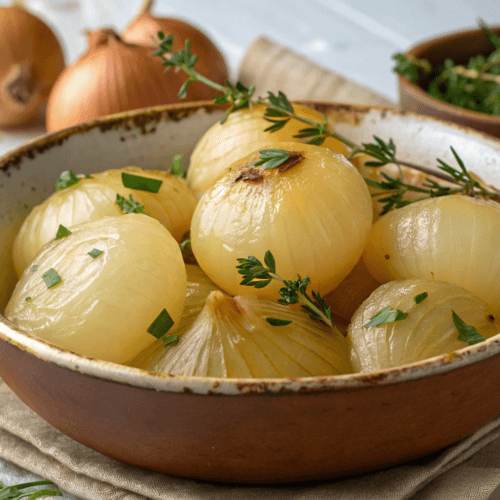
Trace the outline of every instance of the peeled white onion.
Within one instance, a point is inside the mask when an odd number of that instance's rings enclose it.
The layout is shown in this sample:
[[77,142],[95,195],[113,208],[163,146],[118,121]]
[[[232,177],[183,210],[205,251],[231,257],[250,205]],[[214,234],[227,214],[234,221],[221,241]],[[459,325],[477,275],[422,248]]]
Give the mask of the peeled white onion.
[[[192,154],[187,177],[188,185],[195,193],[199,197],[219,179],[226,173],[233,163],[246,156],[258,149],[267,149],[280,146],[276,143],[287,142],[301,142],[293,136],[298,134],[300,130],[309,126],[305,123],[292,119],[282,128],[274,133],[263,131],[273,124],[263,118],[265,107],[261,105],[254,105],[251,109],[247,108],[231,113],[224,124],[216,123],[208,130],[198,142]],[[321,114],[313,109],[303,105],[293,104],[295,113],[306,118],[322,122]],[[348,150],[341,142],[329,136],[324,142],[322,146],[330,149],[334,152],[344,154]]]
[[[22,329],[60,347],[88,356],[118,363],[128,362],[156,339],[147,330],[164,308],[174,321],[173,331],[179,322],[185,302],[186,290],[186,272],[178,244],[170,234],[157,220],[142,214],[129,214],[80,224],[72,228],[72,234],[47,244],[23,274],[5,310],[5,317]],[[52,268],[61,277],[61,282],[49,289],[42,276]],[[97,249],[104,252],[94,259],[87,253]]]
[[256,257],[262,261],[267,250],[271,251],[275,257],[277,274],[286,279],[296,279],[298,274],[310,277],[312,289],[323,294],[330,292],[347,276],[361,256],[372,221],[371,199],[366,184],[358,172],[344,157],[324,148],[307,144],[283,143],[278,147],[293,153],[289,159],[299,160],[289,168],[285,162],[282,167],[266,170],[251,165],[259,156],[258,152],[237,162],[231,167],[232,171],[206,192],[194,212],[191,228],[191,243],[194,254],[203,271],[222,289],[232,295],[255,294],[273,300],[279,299],[278,290],[282,285],[275,280],[265,288],[258,289],[239,285],[241,277],[236,268],[238,258]]
[[373,226],[368,239],[363,258],[370,272],[379,283],[400,279],[413,278],[434,279],[454,283],[470,291],[486,302],[496,312],[500,312],[500,252],[500,205],[496,202],[459,195],[452,195],[420,201],[390,212],[379,219]]
[[[198,265],[186,264],[187,281],[186,302],[175,333],[178,336],[182,336],[191,326],[194,321],[205,305],[208,295],[213,291],[220,290],[206,275]],[[159,339],[149,346],[143,351],[133,360],[128,365],[139,368],[148,369],[151,365],[154,358],[165,349],[163,341]]]
[[[468,343],[458,339],[460,334],[454,324],[452,316],[452,310],[468,325],[475,327],[480,334],[488,338],[500,332],[500,323],[492,314],[487,304],[470,292],[456,285],[434,280],[409,279],[398,281],[393,281],[379,287],[362,305],[353,316],[348,334],[351,344],[351,362],[355,371],[366,372],[404,365],[467,347]],[[377,313],[388,306],[409,314],[405,319],[368,328],[364,327]],[[429,296],[417,305],[413,299],[424,292]]]
[[[297,306],[288,306],[250,296],[230,297],[219,291],[213,291],[207,298],[205,307],[191,326],[181,337],[178,344],[160,352],[148,367],[149,370],[178,375],[186,375],[237,378],[249,378],[254,377],[273,378],[334,375],[349,373],[351,369],[347,357],[347,342],[341,334],[312,319]],[[273,326],[266,321],[268,317],[292,321],[288,326]]]
[[[189,228],[191,219],[197,200],[186,185],[185,181],[172,174],[155,170],[143,170],[138,167],[127,167],[123,169],[110,170],[92,175],[90,179],[84,178],[74,185],[55,192],[41,204],[35,207],[24,222],[15,240],[13,253],[16,272],[20,276],[42,246],[55,238],[60,224],[68,228],[82,222],[97,220],[106,216],[119,216],[122,212],[116,202],[117,192],[128,200],[130,195],[136,201],[142,204],[146,213],[152,217],[158,219],[171,233],[177,241],[181,241],[183,235]],[[121,179],[122,171],[145,177],[163,180],[158,194],[125,188]]]

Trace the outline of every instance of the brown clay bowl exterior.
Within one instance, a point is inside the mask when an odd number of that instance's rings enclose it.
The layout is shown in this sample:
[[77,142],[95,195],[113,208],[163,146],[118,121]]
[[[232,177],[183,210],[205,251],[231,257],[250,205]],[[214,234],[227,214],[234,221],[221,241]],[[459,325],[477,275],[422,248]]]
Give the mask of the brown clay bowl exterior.
[[[322,479],[357,474],[410,460],[436,451],[469,435],[500,413],[500,338],[496,336],[478,345],[411,365],[372,373],[297,379],[219,379],[171,376],[153,373],[84,357],[51,345],[16,328],[0,314],[0,376],[24,402],[54,427],[86,446],[124,462],[173,475],[221,482],[270,483]],[[51,192],[59,171],[67,169],[85,173],[132,164],[151,167],[167,163],[176,152],[188,155],[203,132],[224,113],[213,105],[192,103],[139,111],[102,119],[35,140],[0,159],[0,234],[7,234],[32,207]],[[394,137],[401,158],[427,164],[437,156],[451,162],[448,146],[453,144],[468,166],[489,181],[500,183],[500,140],[428,117],[377,108],[331,104],[315,104],[335,122],[337,130],[356,141],[367,141],[375,133],[385,139]],[[5,237],[0,240],[3,267],[8,265],[8,248],[12,241]],[[0,275],[0,289],[6,297],[12,285],[5,272]]]
[[[412,83],[404,77],[398,75],[399,96],[401,109],[435,117],[451,121],[500,137],[500,116],[495,116],[464,109],[447,103],[430,96],[420,85],[425,82]],[[448,58],[453,59],[455,63],[465,64],[470,57],[482,54],[486,55],[492,52],[493,48],[483,31],[479,29],[454,32],[440,37],[427,40],[411,48],[406,54],[429,60],[433,67],[438,67]],[[496,35],[500,34],[500,27],[492,28]]]

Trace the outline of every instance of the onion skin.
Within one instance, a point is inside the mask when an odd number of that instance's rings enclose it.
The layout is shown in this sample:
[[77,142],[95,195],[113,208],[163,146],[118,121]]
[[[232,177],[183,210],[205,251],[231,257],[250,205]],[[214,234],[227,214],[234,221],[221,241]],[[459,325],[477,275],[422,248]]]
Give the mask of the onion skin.
[[[277,169],[264,170],[260,167],[248,167],[258,156],[258,151],[231,166],[232,171],[206,192],[196,208],[191,224],[191,245],[197,261],[206,274],[222,289],[232,295],[253,294],[273,300],[277,300],[281,283],[274,280],[267,287],[258,289],[239,285],[241,277],[236,268],[238,258],[256,257],[261,260],[268,249],[275,257],[277,274],[288,280],[295,279],[298,275],[310,277],[312,289],[322,294],[330,292],[347,276],[361,256],[372,222],[371,201],[366,184],[355,168],[341,155],[336,154],[325,148],[308,144],[282,143],[279,148],[292,152],[296,149],[304,159],[284,171]],[[255,180],[239,179],[245,172],[255,172],[261,177]]]
[[38,18],[30,13],[22,7],[13,5],[9,7],[0,7],[0,31],[2,35],[2,44],[0,62],[0,126],[5,127],[17,126],[29,122],[40,112],[47,101],[51,89],[57,78],[64,68],[64,56],[58,40],[49,27]]
[[[273,133],[263,131],[271,125],[263,117],[266,108],[261,105],[253,105],[251,109],[247,108],[231,113],[224,124],[216,123],[204,134],[197,144],[191,156],[187,179],[188,184],[195,194],[199,197],[219,179],[226,174],[233,163],[257,150],[281,147],[276,143],[287,142],[294,142],[301,143],[299,139],[292,137],[298,134],[300,130],[307,127],[305,123],[292,119],[281,129]],[[311,108],[297,104],[293,104],[294,110],[298,115],[321,122],[322,120],[320,113]],[[344,154],[348,151],[341,142],[329,136],[321,146],[326,147],[337,153]]]
[[[33,262],[38,267],[33,273],[29,266],[19,281],[5,310],[5,317],[24,330],[58,346],[84,355],[118,363],[125,363],[134,357],[156,339],[146,331],[165,307],[174,321],[173,332],[178,324],[185,302],[186,274],[178,244],[159,222],[143,214],[129,214],[123,216],[85,223],[75,226],[71,235],[50,243],[44,247]],[[52,288],[47,287],[41,275],[51,268],[55,269],[63,281]],[[87,254],[96,247],[104,253],[94,259]]]
[[[159,353],[149,366],[148,370],[180,375],[238,378],[275,378],[337,375],[352,372],[347,357],[347,343],[344,337],[321,323],[313,321],[297,306],[287,306],[250,296],[230,297],[221,292],[213,291],[208,297],[204,308],[192,325],[179,340],[179,344]],[[272,326],[266,321],[266,317],[290,320],[291,324],[284,326]]]
[[[459,333],[453,322],[452,310],[468,325],[474,326],[479,333],[488,338],[500,333],[500,323],[491,313],[489,306],[473,294],[454,284],[432,280],[410,279],[390,282],[379,287],[362,305],[353,316],[348,334],[351,344],[351,362],[355,371],[366,372],[404,365],[467,347],[467,342],[458,339]],[[409,314],[402,320],[367,328],[362,326],[387,305]],[[427,291],[428,297],[419,304],[414,303],[413,297]]]
[[388,213],[379,219],[373,226],[368,239],[363,258],[370,272],[379,283],[395,280],[411,278],[434,279],[456,284],[472,292],[489,305],[496,314],[500,311],[500,255],[497,250],[500,246],[500,203],[458,195],[450,195],[420,201]]
[[[206,300],[209,294],[213,291],[221,291],[206,275],[198,265],[186,264],[187,281],[186,302],[177,328],[175,334],[180,337],[190,328],[198,315],[205,306]],[[143,351],[128,364],[133,367],[145,369],[150,369],[155,358],[165,351],[163,340],[157,340]]]
[[[122,33],[122,39],[129,43],[151,47],[155,47],[153,40],[157,40],[157,33],[162,30],[166,36],[174,35],[173,52],[179,51],[185,48],[185,41],[189,39],[191,47],[191,53],[198,56],[196,64],[196,71],[202,75],[217,83],[222,84],[229,78],[227,66],[224,57],[209,37],[192,25],[179,19],[158,17],[151,15],[152,1],[145,1],[138,15]],[[214,96],[214,90],[201,82],[193,82],[188,88],[188,93],[195,91],[198,99],[212,100]]]
[[[119,36],[110,29],[102,29],[88,34],[89,40],[89,48],[78,61],[64,70],[55,83],[48,101],[46,123],[48,132],[52,132],[76,125],[108,115],[140,108],[179,102],[181,101],[177,94],[185,80],[182,74],[171,71],[165,74],[160,58],[152,56],[150,47],[128,44],[121,40]],[[187,100],[197,100],[201,98],[194,89],[188,90]]]
[[[82,179],[75,185],[55,192],[41,204],[35,207],[25,220],[14,242],[13,255],[16,272],[19,277],[42,246],[54,239],[60,224],[68,228],[80,223],[100,219],[104,217],[121,215],[121,211],[116,202],[117,193],[128,199],[130,195],[144,206],[146,214],[159,220],[171,233],[177,241],[181,241],[182,237],[189,229],[190,223],[197,201],[183,180],[170,173],[154,170],[143,170],[138,167],[127,167],[123,169],[111,170],[91,175],[91,179]],[[146,177],[163,180],[158,194],[125,188],[121,179],[122,172],[127,172]]]

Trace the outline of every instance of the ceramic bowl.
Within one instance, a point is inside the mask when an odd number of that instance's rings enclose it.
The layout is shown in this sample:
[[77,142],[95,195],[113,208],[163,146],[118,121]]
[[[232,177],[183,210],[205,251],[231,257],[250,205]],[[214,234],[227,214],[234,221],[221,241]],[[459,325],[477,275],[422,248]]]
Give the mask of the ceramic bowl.
[[[365,374],[295,379],[226,379],[168,376],[92,359],[60,349],[16,328],[0,314],[0,376],[24,402],[54,427],[81,443],[108,456],[144,468],[173,475],[221,482],[269,483],[321,479],[361,473],[420,457],[450,445],[478,429],[500,413],[500,338],[496,337],[456,352],[406,366]],[[34,140],[0,159],[0,285],[3,303],[10,292],[9,262],[12,234],[28,211],[53,191],[55,180],[63,169],[86,173],[133,164],[148,168],[168,165],[175,152],[188,156],[204,131],[224,114],[221,109],[207,103],[165,106],[110,117]],[[333,104],[312,104],[327,115],[338,131],[356,141],[369,141],[374,133],[385,139],[394,138],[400,158],[432,167],[436,157],[453,162],[449,147],[453,145],[470,169],[500,186],[500,141],[478,132],[427,117],[385,109]]]
[[[429,78],[414,84],[404,77],[398,76],[400,107],[405,110],[432,116],[451,121],[500,137],[500,116],[495,116],[464,109],[450,104],[430,96],[423,88],[430,80]],[[460,64],[466,63],[470,57],[481,54],[488,55],[493,51],[493,46],[481,29],[475,29],[455,32],[427,40],[411,48],[406,54],[419,58],[427,59],[433,67],[440,67],[447,57],[453,59],[455,63]],[[500,26],[491,30],[500,36]]]

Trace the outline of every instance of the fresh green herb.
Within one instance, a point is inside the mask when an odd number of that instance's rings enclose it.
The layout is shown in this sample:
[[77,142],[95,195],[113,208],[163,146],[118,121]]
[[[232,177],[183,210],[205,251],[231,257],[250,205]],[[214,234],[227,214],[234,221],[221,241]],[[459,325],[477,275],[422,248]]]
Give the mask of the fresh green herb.
[[23,492],[24,489],[38,486],[53,485],[51,481],[44,481],[38,481],[26,483],[10,486],[6,486],[0,482],[0,500],[19,500],[23,499],[28,500],[35,500],[39,498],[50,496],[64,496],[59,490],[51,489],[32,490]]
[[95,259],[101,255],[104,252],[96,248],[95,248],[89,252],[88,251],[88,255]]
[[174,324],[174,322],[169,314],[164,308],[146,331],[158,339],[159,339],[165,336]]
[[182,155],[180,154],[176,154],[173,158],[172,160],[170,172],[171,173],[181,178],[186,178],[187,174],[188,173],[183,170],[182,163]]
[[31,268],[31,272],[35,272],[37,269],[37,265],[33,265]]
[[271,169],[275,168],[281,165],[290,158],[291,154],[290,152],[285,150],[279,149],[268,149],[259,151],[259,160],[254,163],[255,166],[263,166],[264,170]]
[[64,189],[73,185],[74,185],[80,181],[80,178],[79,178],[70,170],[61,173],[60,176],[56,182],[56,190],[59,190]]
[[57,232],[56,235],[55,240],[60,239],[67,236],[71,234],[71,231],[61,224],[60,224]]
[[49,289],[60,283],[62,280],[61,278],[55,269],[51,268],[50,269],[43,274],[42,273],[42,278]]
[[132,189],[145,191],[153,193],[158,193],[163,181],[158,179],[150,178],[129,173],[123,171],[121,175],[123,186]]
[[428,293],[426,292],[422,292],[424,293],[419,294],[413,298],[414,301],[417,305],[424,301],[428,296]]
[[164,348],[174,345],[178,343],[179,339],[178,335],[165,335],[160,338],[162,339],[164,346]]
[[265,318],[267,322],[273,326],[285,326],[291,324],[292,322],[291,320],[287,320],[272,318]]
[[25,302],[26,300],[27,302],[31,300],[31,297],[29,296],[25,298]]
[[481,342],[487,339],[483,336],[472,326],[467,325],[452,309],[452,315],[453,321],[459,333],[458,340],[460,340],[468,343],[468,345],[473,345]]
[[[396,62],[395,72],[406,77],[414,83],[422,82],[422,87],[433,97],[462,108],[493,115],[500,115],[500,38],[490,30],[483,20],[479,20],[479,25],[492,44],[492,51],[488,56],[478,55],[470,58],[466,65],[456,65],[452,59],[446,59],[440,68],[432,68],[429,61],[398,53],[392,57]],[[429,82],[423,78],[431,72],[433,78]]]
[[394,311],[392,307],[388,306],[380,311],[369,320],[364,326],[366,328],[377,326],[383,324],[391,323],[397,321],[403,320],[409,315],[398,309]]
[[264,262],[267,268],[256,258],[252,256],[237,259],[239,265],[236,267],[243,278],[240,284],[247,286],[252,286],[259,289],[267,286],[273,280],[278,280],[284,285],[278,292],[282,298],[277,301],[283,304],[295,304],[300,303],[301,307],[307,311],[312,319],[319,320],[323,322],[331,328],[335,328],[331,315],[331,310],[319,293],[312,291],[312,298],[308,295],[307,290],[310,280],[307,276],[302,279],[298,274],[298,278],[292,281],[285,280],[276,273],[276,265],[274,257],[269,250],[265,252]]
[[138,202],[134,201],[131,194],[129,196],[129,200],[127,200],[123,197],[117,193],[116,203],[124,214],[135,213],[140,213],[144,214],[144,206]]

